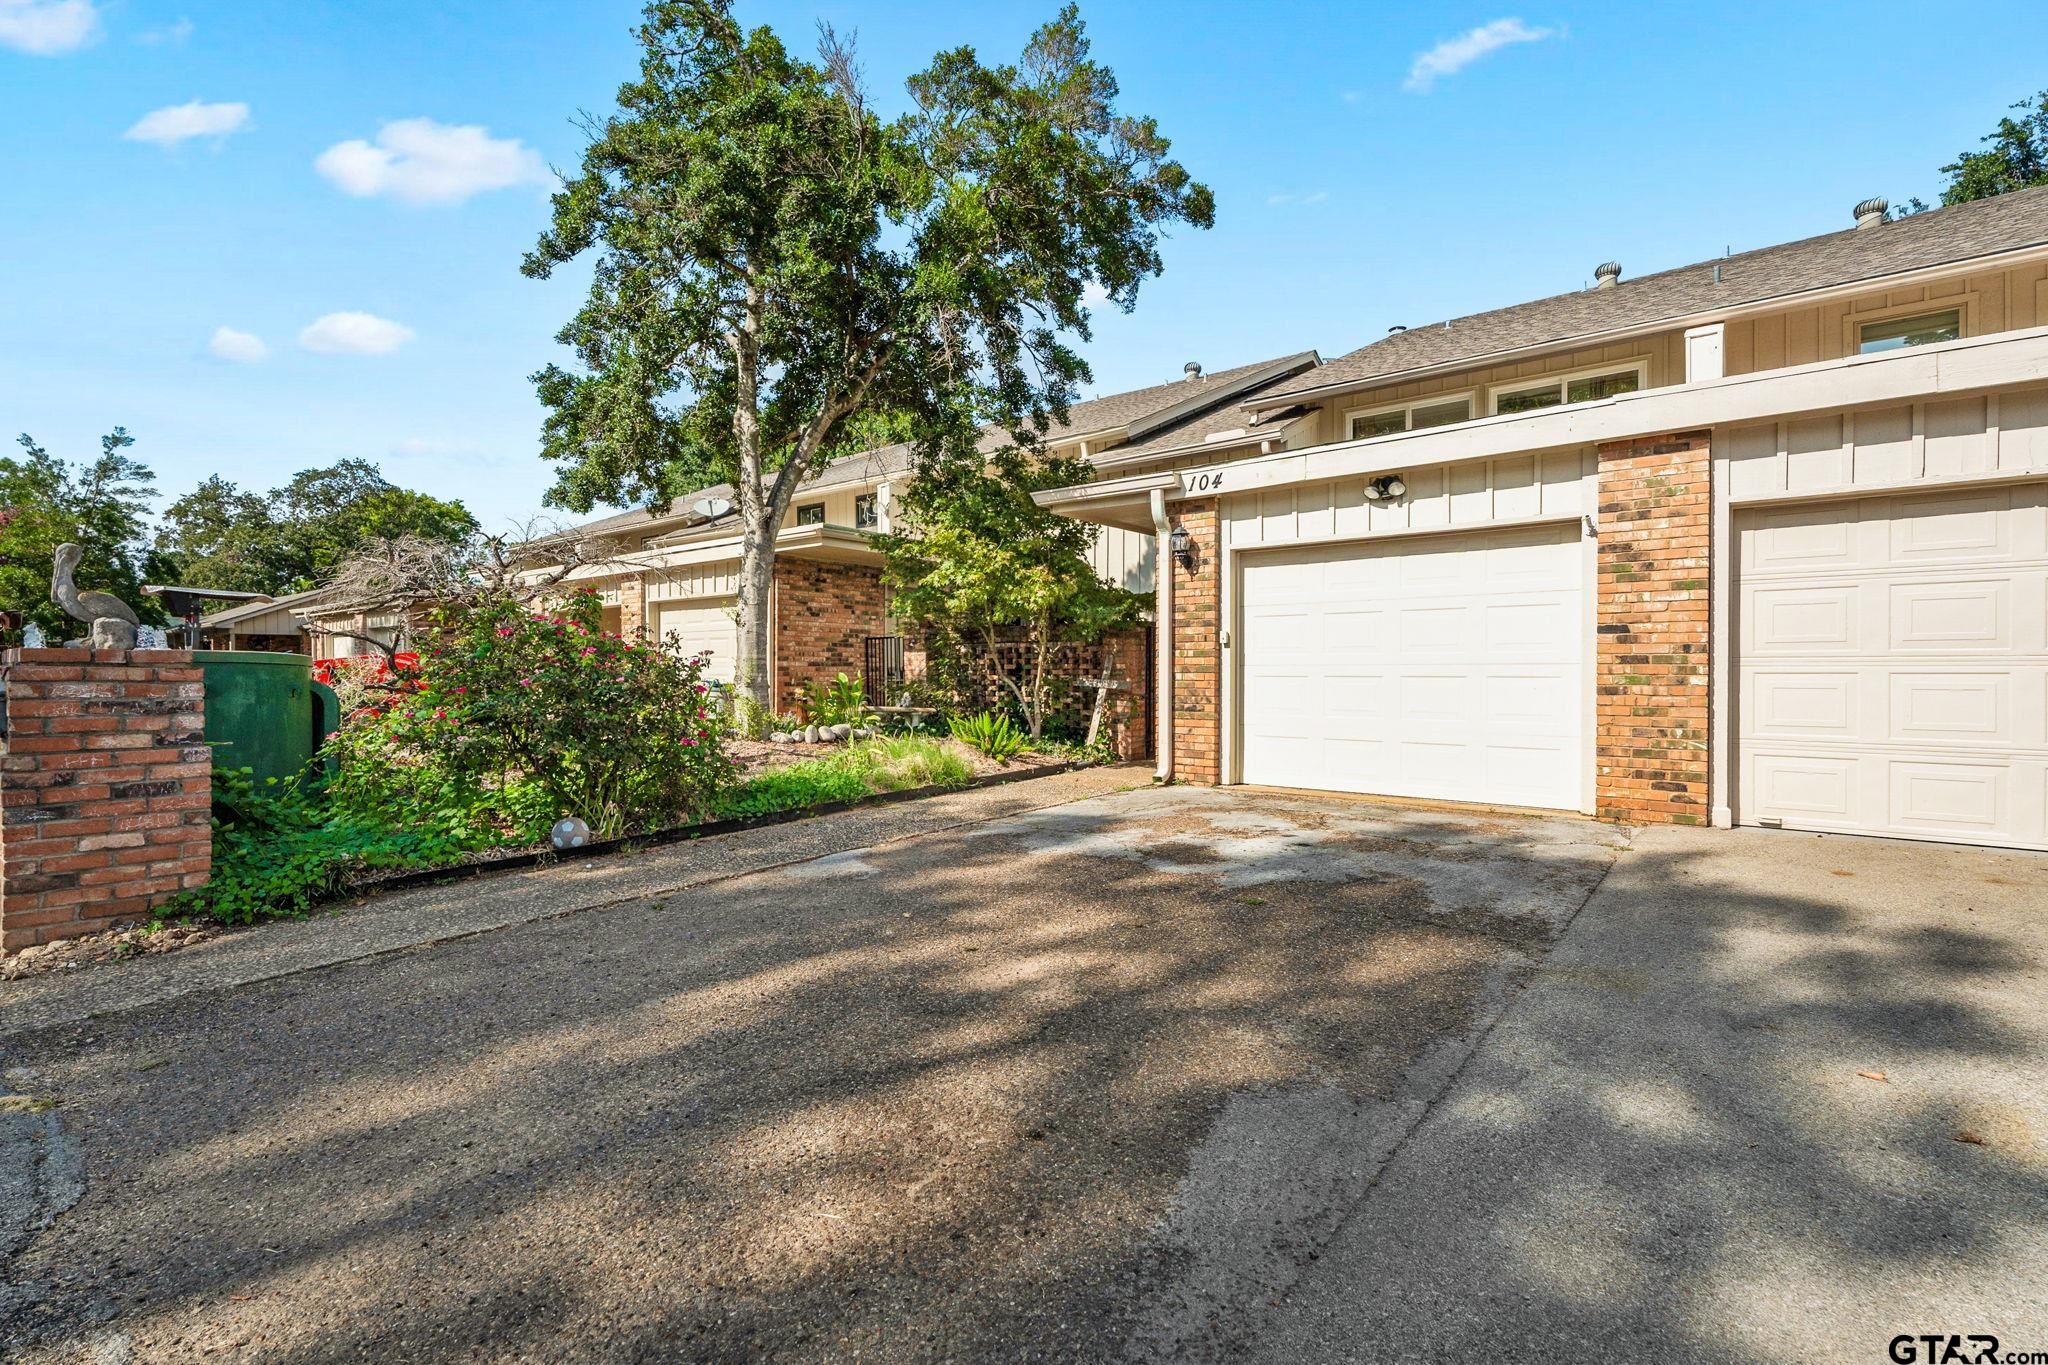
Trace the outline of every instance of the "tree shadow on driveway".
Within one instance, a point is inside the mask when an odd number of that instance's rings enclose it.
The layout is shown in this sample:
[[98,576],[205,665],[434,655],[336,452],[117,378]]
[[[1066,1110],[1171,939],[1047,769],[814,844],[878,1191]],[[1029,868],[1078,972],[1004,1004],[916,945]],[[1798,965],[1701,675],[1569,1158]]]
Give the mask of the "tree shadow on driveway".
[[[52,1094],[87,1155],[86,1197],[7,1269],[33,1296],[6,1330],[29,1358],[93,1348],[139,1360],[392,1358],[1101,1357],[1123,1351],[1145,1306],[1178,1301],[1185,1340],[1233,1320],[1244,1297],[1311,1248],[1337,1207],[1324,1183],[1356,1171],[1270,1162],[1316,1136],[1262,1101],[1305,1095],[1342,1121],[1400,1097],[1412,1063],[1468,1031],[1490,995],[1539,956],[1616,856],[1612,832],[1580,821],[1480,820],[1239,794],[1135,793],[736,880],[672,901],[575,916],[22,1037],[13,1056]],[[1225,1237],[1258,1243],[1250,1279],[1211,1276],[1180,1294]],[[1294,1201],[1271,1220],[1229,1204],[1245,1188]],[[1190,1169],[1211,1181],[1209,1215],[1188,1221]],[[1230,1153],[1204,1146],[1232,1113]]]
[[1760,832],[1672,832],[1640,838],[1508,1014],[1265,1328],[1263,1360],[1590,1358],[1657,1361],[1881,1360],[1898,1333],[1997,1333],[2007,1349],[2048,1349],[2048,859],[2032,855]]

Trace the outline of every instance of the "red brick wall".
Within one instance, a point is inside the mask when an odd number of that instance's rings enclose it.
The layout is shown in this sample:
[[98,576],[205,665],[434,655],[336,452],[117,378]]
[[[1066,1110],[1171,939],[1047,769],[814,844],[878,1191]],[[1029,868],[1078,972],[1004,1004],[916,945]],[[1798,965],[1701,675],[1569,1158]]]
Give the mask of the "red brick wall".
[[1193,540],[1193,567],[1183,565],[1170,552],[1162,555],[1172,574],[1173,626],[1172,764],[1177,780],[1207,784],[1220,782],[1220,647],[1218,627],[1221,551],[1216,500],[1210,499],[1180,504],[1173,522],[1187,529]]
[[137,920],[180,890],[204,884],[210,869],[210,752],[203,743],[204,687],[189,651],[22,649],[0,655],[7,706],[7,731],[0,739],[0,951],[8,952]]
[[630,576],[621,580],[618,588],[619,634],[630,637],[644,632],[649,625],[644,580],[637,576]]
[[878,568],[779,557],[775,565],[775,708],[790,712],[813,680],[829,682],[841,671],[860,679],[864,671],[866,637],[887,633],[887,603]]
[[1599,446],[1599,544],[1596,781],[1597,811],[1604,818],[1637,823],[1707,824],[1709,797],[1708,737],[1710,654],[1710,438],[1704,431]]

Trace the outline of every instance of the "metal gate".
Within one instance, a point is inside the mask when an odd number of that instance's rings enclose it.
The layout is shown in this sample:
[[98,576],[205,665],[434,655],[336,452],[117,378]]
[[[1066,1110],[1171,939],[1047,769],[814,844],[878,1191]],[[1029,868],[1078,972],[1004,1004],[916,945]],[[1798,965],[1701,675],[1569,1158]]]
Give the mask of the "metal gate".
[[905,679],[904,638],[896,635],[866,637],[863,682],[865,704],[876,707],[894,705]]

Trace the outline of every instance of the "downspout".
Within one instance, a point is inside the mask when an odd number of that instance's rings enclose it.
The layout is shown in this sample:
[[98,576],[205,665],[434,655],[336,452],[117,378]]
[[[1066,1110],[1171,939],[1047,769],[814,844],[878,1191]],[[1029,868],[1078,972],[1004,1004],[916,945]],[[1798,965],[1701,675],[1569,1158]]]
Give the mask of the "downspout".
[[1166,515],[1164,490],[1155,488],[1150,491],[1150,510],[1155,532],[1155,629],[1156,633],[1155,726],[1156,780],[1169,783],[1172,779],[1173,603],[1170,539],[1171,528]]

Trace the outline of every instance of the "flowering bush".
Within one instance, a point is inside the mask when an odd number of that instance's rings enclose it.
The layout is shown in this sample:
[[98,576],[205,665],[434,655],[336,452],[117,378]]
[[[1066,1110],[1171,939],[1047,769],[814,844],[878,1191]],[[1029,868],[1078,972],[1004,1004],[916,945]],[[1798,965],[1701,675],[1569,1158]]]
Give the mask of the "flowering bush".
[[484,603],[438,624],[411,690],[382,694],[332,742],[341,766],[333,785],[337,800],[397,820],[425,799],[441,821],[500,822],[508,836],[529,837],[558,815],[578,814],[602,837],[702,816],[713,809],[734,773],[723,747],[723,725],[702,675],[705,660],[604,632],[597,597],[583,593],[555,611],[541,612],[511,601]]

